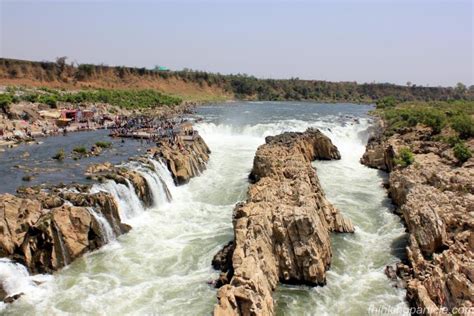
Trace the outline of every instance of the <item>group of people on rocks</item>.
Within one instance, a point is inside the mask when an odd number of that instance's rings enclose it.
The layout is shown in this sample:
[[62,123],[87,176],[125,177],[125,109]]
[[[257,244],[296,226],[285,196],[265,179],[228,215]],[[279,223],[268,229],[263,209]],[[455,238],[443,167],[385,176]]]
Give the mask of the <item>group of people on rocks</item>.
[[181,136],[190,136],[192,137],[198,132],[192,129],[183,129],[182,125],[188,121],[184,118],[168,119],[152,117],[138,116],[130,118],[125,116],[118,116],[115,120],[115,126],[111,132],[111,136],[116,137],[132,137],[134,136],[142,141],[146,140],[151,143],[155,143],[164,142],[170,146],[177,146],[182,151],[186,150]]

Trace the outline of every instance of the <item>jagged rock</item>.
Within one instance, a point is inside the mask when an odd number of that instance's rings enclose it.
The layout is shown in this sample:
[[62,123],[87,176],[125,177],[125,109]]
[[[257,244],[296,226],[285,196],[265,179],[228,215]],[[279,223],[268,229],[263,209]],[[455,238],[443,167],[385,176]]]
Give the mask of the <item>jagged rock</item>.
[[[391,147],[409,146],[415,154],[415,162],[406,168],[394,167],[386,169],[391,171],[389,178],[389,194],[394,204],[398,206],[398,212],[403,218],[409,234],[409,243],[407,249],[408,266],[401,264],[397,266],[397,275],[403,278],[407,291],[407,299],[411,305],[425,309],[427,315],[449,315],[457,308],[470,307],[474,299],[474,267],[474,170],[468,162],[462,166],[458,166],[450,153],[451,149],[445,144],[430,140],[430,129],[418,126],[401,135],[397,134],[380,139],[377,144],[384,155],[384,160],[393,160],[393,156],[387,155],[386,150]],[[373,146],[369,143],[367,148],[368,156]],[[467,308],[459,315],[469,315]],[[361,161],[370,165],[370,159]]]
[[339,159],[340,155],[336,147],[318,130],[310,129],[303,133],[287,133],[266,139],[266,143],[258,148],[250,178],[256,182],[249,187],[247,202],[236,205],[233,216],[234,234],[232,261],[233,274],[230,283],[219,288],[218,297],[219,302],[214,311],[214,315],[266,315],[275,314],[272,293],[278,282],[314,285],[323,285],[326,281],[325,272],[329,267],[332,254],[329,235],[330,232],[353,232],[354,228],[350,220],[343,218],[339,211],[327,201],[311,162],[315,159]]
[[92,164],[87,167],[86,171],[86,175],[90,175],[99,173],[104,172],[111,172],[114,167],[110,162],[106,162],[104,163],[96,164]]
[[34,225],[43,214],[43,211],[40,202],[32,200],[18,198],[10,194],[0,195],[0,253],[2,257],[6,256],[10,256],[14,254],[16,250],[20,248],[30,227]]
[[97,164],[89,166],[86,171],[86,175],[90,178],[94,180],[108,179],[127,186],[129,181],[131,183],[136,193],[141,200],[145,206],[149,206],[153,204],[152,197],[152,193],[149,185],[146,180],[139,172],[122,167],[118,167],[114,166],[109,163],[102,164]]
[[4,301],[4,300],[8,295],[6,291],[4,289],[2,284],[0,282],[0,301]]
[[116,235],[120,235],[128,232],[132,228],[126,224],[121,222],[120,216],[117,204],[113,197],[109,194],[104,192],[100,192],[92,194],[88,193],[81,193],[63,192],[60,195],[63,199],[67,200],[75,206],[88,207],[92,207],[97,210],[101,210],[102,215],[107,219],[113,230]]
[[18,299],[25,294],[23,293],[17,293],[19,294],[15,294],[10,296],[6,296],[3,300],[4,303],[7,304],[13,303],[14,301]]
[[224,285],[229,283],[233,275],[232,257],[234,250],[234,245],[232,241],[231,241],[220,250],[214,257],[211,263],[214,269],[218,270],[223,272],[219,275],[219,279],[215,282],[215,287],[218,288]]
[[[105,241],[100,225],[90,212],[87,207],[92,207],[96,210],[103,213],[104,217],[108,220],[116,235],[127,232],[130,228],[120,222],[117,206],[113,198],[109,194],[102,192],[90,195],[78,193],[64,193],[59,195],[29,188],[22,193],[23,197],[28,193],[28,198],[15,196],[8,194],[0,195],[0,252],[2,256],[9,257],[24,264],[31,272],[38,273],[51,272],[63,267],[86,252],[96,249],[103,245]],[[66,205],[63,201],[70,198],[72,203],[81,206]],[[60,205],[55,207],[54,203],[49,204],[45,201],[58,201],[62,201]]]
[[210,150],[204,141],[199,135],[195,135],[192,141],[184,141],[182,148],[177,147],[177,145],[171,145],[166,141],[162,141],[157,144],[157,147],[152,154],[158,159],[163,159],[165,163],[170,171],[175,183],[178,185],[186,184],[191,178],[200,174],[205,168],[206,164],[209,159]]

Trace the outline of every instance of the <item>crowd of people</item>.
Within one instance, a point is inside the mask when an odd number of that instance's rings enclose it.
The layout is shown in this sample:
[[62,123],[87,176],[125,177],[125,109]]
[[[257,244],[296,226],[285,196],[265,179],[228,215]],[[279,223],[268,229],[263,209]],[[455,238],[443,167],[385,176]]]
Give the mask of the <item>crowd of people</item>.
[[152,142],[156,143],[161,142],[165,142],[170,146],[176,146],[184,152],[185,148],[183,140],[183,136],[192,137],[198,132],[189,127],[184,127],[189,120],[183,118],[167,119],[139,116],[131,118],[124,116],[117,116],[115,120],[115,125],[111,132],[111,137],[131,137],[140,139],[144,141]]

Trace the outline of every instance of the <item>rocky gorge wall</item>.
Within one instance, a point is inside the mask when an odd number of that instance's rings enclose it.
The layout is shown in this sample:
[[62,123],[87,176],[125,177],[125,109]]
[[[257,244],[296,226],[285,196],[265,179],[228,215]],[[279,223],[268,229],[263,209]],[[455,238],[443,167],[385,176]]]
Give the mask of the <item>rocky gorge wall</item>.
[[[420,308],[422,315],[473,315],[474,295],[474,157],[462,164],[454,157],[452,148],[447,144],[432,139],[432,129],[420,126],[403,130],[391,136],[384,136],[384,122],[379,122],[375,133],[369,141],[366,152],[360,161],[368,166],[390,172],[388,184],[388,193],[405,223],[409,236],[407,249],[407,262],[398,264],[394,267],[387,267],[387,274],[394,280],[400,279],[407,290],[407,299],[412,306]],[[394,159],[402,147],[409,147],[414,154],[414,163],[405,168],[395,165]],[[474,149],[474,140],[467,140],[469,148]]]
[[264,144],[258,148],[254,159],[253,168],[249,177],[252,182],[248,190],[248,196],[245,202],[237,204],[233,214],[234,240],[214,257],[213,266],[223,271],[217,283],[220,288],[218,292],[218,302],[214,310],[214,315],[271,315],[275,313],[272,293],[279,282],[286,283],[314,285],[324,285],[326,281],[326,270],[330,267],[332,253],[329,235],[332,232],[353,232],[354,228],[350,220],[343,217],[339,211],[327,200],[318,180],[315,168],[310,163],[316,159],[328,160],[340,158],[340,154],[329,138],[316,129],[309,129],[303,133],[286,133],[273,137],[267,137]]
[[[117,166],[107,163],[88,166],[86,177],[96,181],[98,185],[83,185],[77,184],[20,188],[16,195],[6,194],[0,195],[0,257],[7,257],[26,266],[30,273],[51,273],[60,269],[86,253],[99,248],[116,237],[129,231],[131,227],[125,223],[124,210],[120,210],[120,202],[117,193],[104,189],[96,190],[105,184],[131,191],[127,193],[135,196],[140,208],[145,209],[153,205],[155,199],[153,187],[159,185],[163,187],[161,194],[165,194],[167,200],[172,198],[156,167],[159,162],[168,169],[176,185],[184,184],[203,171],[209,158],[210,150],[199,135],[195,135],[193,139],[185,141],[183,147],[179,148],[166,142],[161,142],[144,156],[131,158],[129,163]],[[7,293],[11,295],[18,293]]]

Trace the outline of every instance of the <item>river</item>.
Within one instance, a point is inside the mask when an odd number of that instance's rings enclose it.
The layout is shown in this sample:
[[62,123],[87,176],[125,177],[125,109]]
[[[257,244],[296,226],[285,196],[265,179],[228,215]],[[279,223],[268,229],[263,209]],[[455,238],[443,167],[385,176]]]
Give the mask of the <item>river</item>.
[[[238,102],[199,107],[198,112],[204,119],[196,127],[212,151],[207,170],[184,186],[174,187],[168,174],[162,169],[160,176],[167,184],[172,196],[170,203],[163,199],[152,208],[131,213],[127,210],[127,220],[134,228],[127,234],[119,237],[101,249],[83,257],[53,276],[29,276],[21,266],[6,261],[0,262],[0,278],[11,288],[26,294],[16,302],[1,311],[11,315],[36,314],[108,314],[209,315],[216,301],[216,291],[207,282],[219,276],[210,264],[215,253],[232,238],[232,211],[235,203],[244,199],[248,185],[247,179],[257,147],[264,142],[265,136],[278,134],[284,131],[302,131],[309,127],[318,127],[332,139],[343,155],[340,161],[314,162],[322,185],[328,197],[356,226],[355,234],[333,235],[333,259],[326,286],[316,288],[280,285],[274,295],[278,315],[365,315],[370,305],[406,306],[404,299],[405,291],[392,286],[383,271],[386,265],[397,261],[403,252],[404,228],[398,216],[394,215],[381,183],[385,175],[358,163],[364,151],[370,120],[366,113],[373,107],[365,105],[339,104],[323,104],[296,102]],[[128,197],[121,207],[126,208],[134,200]],[[96,190],[111,190],[96,185]]]

